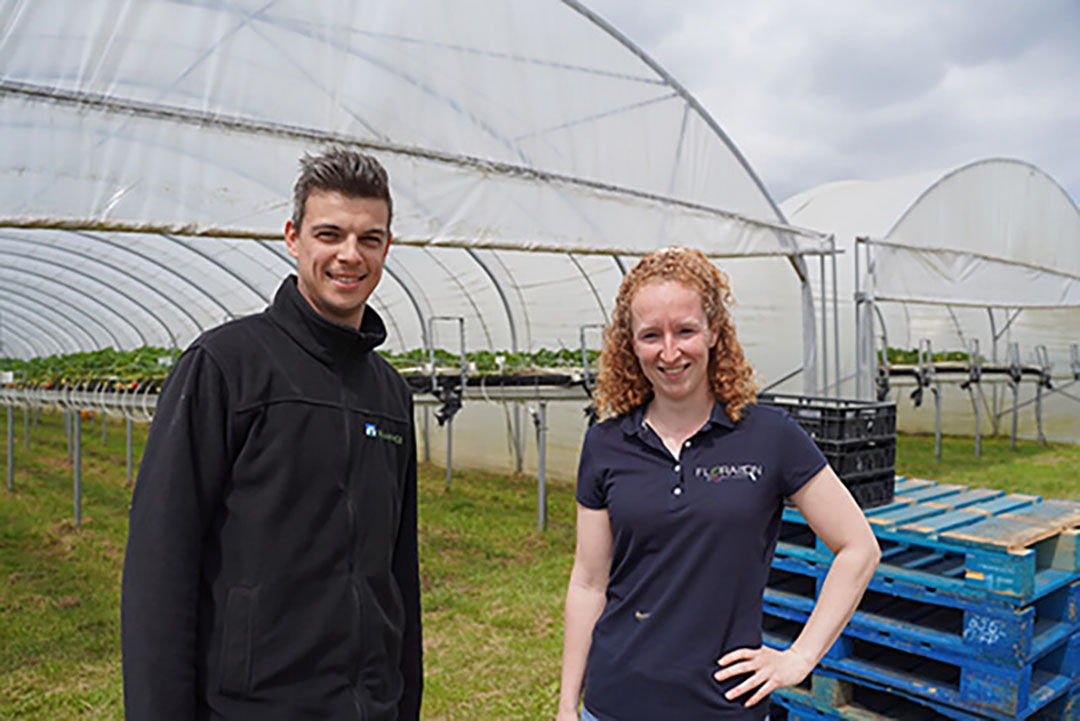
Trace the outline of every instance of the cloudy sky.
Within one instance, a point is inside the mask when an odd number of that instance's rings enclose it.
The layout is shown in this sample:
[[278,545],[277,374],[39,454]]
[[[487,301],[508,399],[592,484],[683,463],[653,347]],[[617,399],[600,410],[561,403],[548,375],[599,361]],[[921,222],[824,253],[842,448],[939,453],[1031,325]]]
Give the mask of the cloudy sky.
[[585,0],[586,4],[630,38],[681,82],[705,107],[744,154],[778,203],[802,190],[835,180],[883,178],[940,168],[987,157],[1013,157],[1033,163],[1055,179],[1080,205],[1080,0],[626,0]]

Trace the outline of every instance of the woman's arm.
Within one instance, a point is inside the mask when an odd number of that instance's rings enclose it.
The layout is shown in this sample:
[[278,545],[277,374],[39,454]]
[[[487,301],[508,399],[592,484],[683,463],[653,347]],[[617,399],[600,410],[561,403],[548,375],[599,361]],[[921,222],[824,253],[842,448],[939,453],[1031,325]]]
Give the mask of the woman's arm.
[[764,647],[757,649],[738,649],[724,656],[718,663],[724,668],[715,674],[717,681],[749,672],[752,676],[728,692],[727,697],[733,699],[757,688],[745,705],[752,706],[775,689],[799,683],[810,673],[839,635],[855,610],[881,557],[878,544],[862,512],[847,489],[829,466],[825,467],[791,497],[811,528],[834,553],[835,558],[823,584],[811,616],[790,648],[782,652]]
[[577,514],[577,535],[575,556],[566,597],[560,698],[558,712],[558,721],[577,721],[579,702],[593,628],[605,605],[611,560],[612,538],[609,516],[607,509],[593,510],[579,504]]

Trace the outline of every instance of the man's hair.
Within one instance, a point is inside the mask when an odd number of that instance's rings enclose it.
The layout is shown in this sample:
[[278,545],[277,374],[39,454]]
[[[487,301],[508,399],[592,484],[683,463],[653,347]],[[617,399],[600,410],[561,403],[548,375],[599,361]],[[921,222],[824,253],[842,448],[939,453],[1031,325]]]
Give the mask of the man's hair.
[[305,154],[300,160],[301,172],[294,186],[292,219],[298,231],[301,226],[307,199],[313,191],[330,191],[354,198],[372,198],[385,200],[388,210],[388,231],[393,210],[387,172],[374,157],[360,152],[339,148],[335,148],[319,155]]

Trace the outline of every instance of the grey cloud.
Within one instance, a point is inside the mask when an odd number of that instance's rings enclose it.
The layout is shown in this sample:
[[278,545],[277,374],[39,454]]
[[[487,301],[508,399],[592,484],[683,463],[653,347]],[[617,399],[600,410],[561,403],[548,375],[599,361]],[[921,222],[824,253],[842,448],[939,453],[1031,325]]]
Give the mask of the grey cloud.
[[844,105],[848,109],[875,109],[899,103],[928,92],[938,85],[948,69],[931,43],[906,41],[876,42],[871,39],[867,41],[850,40],[833,44],[813,61],[813,90]]

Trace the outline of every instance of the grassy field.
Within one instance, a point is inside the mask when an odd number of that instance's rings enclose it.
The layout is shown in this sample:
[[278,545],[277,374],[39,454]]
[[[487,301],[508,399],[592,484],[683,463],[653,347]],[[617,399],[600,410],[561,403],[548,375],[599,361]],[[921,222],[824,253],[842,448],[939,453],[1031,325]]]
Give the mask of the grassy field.
[[[573,549],[573,492],[568,484],[553,484],[549,491],[549,529],[545,534],[535,531],[535,480],[475,473],[455,474],[451,490],[446,489],[441,468],[421,468],[420,531],[426,655],[425,719],[541,719],[553,716],[557,692],[562,600]],[[17,433],[15,493],[0,490],[0,719],[122,719],[119,649],[119,583],[125,539],[129,489],[125,487],[123,426],[110,424],[107,445],[101,443],[100,423],[84,424],[83,461],[83,524],[77,528],[72,522],[72,480],[60,416],[43,414],[26,452]],[[902,436],[899,441],[898,471],[909,475],[1057,497],[1080,498],[1080,446],[1022,444],[1011,452],[1007,439],[985,439],[982,459],[973,457],[971,439],[946,438],[941,464],[934,464],[932,437]],[[136,446],[140,449],[146,427],[136,426]],[[5,468],[4,446],[0,444],[0,469]]]

